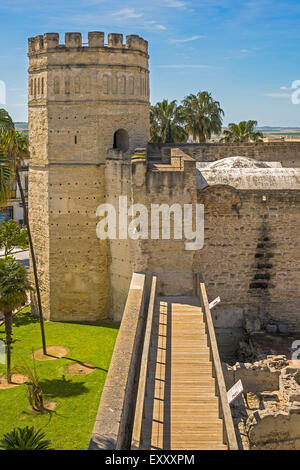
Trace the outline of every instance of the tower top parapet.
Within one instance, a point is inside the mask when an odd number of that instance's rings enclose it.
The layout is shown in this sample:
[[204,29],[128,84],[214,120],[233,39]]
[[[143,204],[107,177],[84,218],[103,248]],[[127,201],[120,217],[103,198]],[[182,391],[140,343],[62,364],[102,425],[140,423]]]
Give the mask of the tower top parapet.
[[43,35],[39,35],[28,39],[28,56],[49,52],[70,51],[75,49],[79,49],[82,51],[98,48],[105,50],[119,49],[131,51],[138,51],[148,55],[148,42],[137,35],[130,35],[126,36],[126,43],[123,42],[123,34],[109,33],[107,39],[107,43],[105,43],[105,36],[104,32],[88,32],[88,44],[82,43],[82,35],[78,32],[69,32],[65,33],[65,44],[59,44],[59,33],[46,33]]

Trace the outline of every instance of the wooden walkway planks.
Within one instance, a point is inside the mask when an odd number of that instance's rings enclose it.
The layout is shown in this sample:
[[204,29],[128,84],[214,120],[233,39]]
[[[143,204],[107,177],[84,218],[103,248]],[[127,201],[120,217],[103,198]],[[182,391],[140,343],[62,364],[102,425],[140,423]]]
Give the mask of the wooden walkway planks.
[[173,298],[159,298],[153,333],[153,339],[151,347],[149,373],[142,431],[142,449],[169,449],[178,450],[201,449],[228,449],[223,443],[223,424],[218,414],[218,400],[215,394],[215,381],[212,376],[212,365],[210,359],[202,312],[197,297]]

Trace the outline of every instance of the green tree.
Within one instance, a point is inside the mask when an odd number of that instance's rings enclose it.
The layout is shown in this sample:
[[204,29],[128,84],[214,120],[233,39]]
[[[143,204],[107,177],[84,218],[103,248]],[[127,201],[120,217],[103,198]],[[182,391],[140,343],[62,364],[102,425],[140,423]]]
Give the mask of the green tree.
[[150,108],[150,141],[157,143],[175,143],[186,142],[188,136],[184,127],[184,121],[181,106],[177,106],[177,102],[175,99],[169,103],[166,99],[161,102],[159,102]]
[[[22,202],[24,222],[27,228],[30,251],[35,284],[38,305],[42,339],[43,351],[46,355],[46,343],[42,307],[40,291],[35,254],[31,234],[24,192],[21,183],[20,172],[24,166],[24,162],[29,156],[29,147],[28,138],[24,132],[18,132],[14,127],[7,130],[0,131],[0,157],[2,153],[5,162],[3,167],[6,172],[10,172],[11,178],[15,177],[20,193]],[[3,187],[3,192],[0,196],[0,201],[5,199],[7,192],[5,186],[5,181],[0,181],[0,191]]]
[[10,162],[5,151],[0,146],[0,206],[5,205],[10,197],[11,193],[11,189],[13,180],[13,174]]
[[32,426],[30,429],[27,425],[25,428],[16,428],[11,432],[5,434],[3,438],[0,442],[0,449],[5,450],[50,450],[50,446],[51,444],[49,440],[45,439],[45,435],[40,428],[37,432]]
[[27,292],[31,289],[27,274],[26,267],[17,260],[12,257],[0,258],[0,310],[4,315],[6,352],[7,366],[7,379],[9,383],[11,379],[11,354],[12,332],[12,322],[13,312],[18,308],[25,304],[27,297]]
[[22,227],[15,221],[11,219],[7,222],[0,223],[0,249],[4,249],[4,256],[7,256],[11,254],[15,248],[26,249],[28,246],[28,236],[26,227]]
[[214,100],[211,94],[206,91],[200,92],[196,94],[191,94],[184,98],[182,103],[184,119],[186,123],[186,130],[188,134],[192,136],[193,140],[199,140],[200,143],[204,143],[209,139],[210,139],[213,133],[219,135],[222,129],[222,123],[224,112],[221,108],[219,102]]
[[0,131],[10,130],[14,129],[14,124],[9,114],[5,109],[1,108],[0,109]]
[[257,125],[257,121],[253,120],[247,121],[242,121],[238,124],[234,123],[230,123],[227,129],[224,130],[222,140],[224,142],[259,142],[263,141],[263,134],[260,132],[255,130]]

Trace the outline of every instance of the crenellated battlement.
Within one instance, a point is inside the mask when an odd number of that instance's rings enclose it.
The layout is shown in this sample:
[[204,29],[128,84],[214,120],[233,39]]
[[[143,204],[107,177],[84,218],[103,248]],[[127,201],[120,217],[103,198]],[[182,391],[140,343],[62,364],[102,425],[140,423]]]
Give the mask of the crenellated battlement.
[[71,49],[80,48],[83,53],[83,51],[97,48],[101,48],[104,50],[119,49],[131,51],[138,51],[148,55],[148,42],[142,38],[136,35],[130,35],[126,36],[126,41],[124,44],[123,34],[110,33],[107,37],[107,43],[105,43],[105,36],[104,32],[88,32],[88,44],[83,43],[81,33],[77,32],[67,32],[65,35],[65,44],[59,44],[59,33],[46,33],[43,35],[39,35],[28,39],[28,56],[48,52],[55,52],[73,50]]

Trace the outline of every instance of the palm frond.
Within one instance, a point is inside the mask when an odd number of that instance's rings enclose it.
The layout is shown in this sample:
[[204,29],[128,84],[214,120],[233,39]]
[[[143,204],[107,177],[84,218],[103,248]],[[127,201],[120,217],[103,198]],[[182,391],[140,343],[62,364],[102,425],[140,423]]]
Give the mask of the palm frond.
[[40,429],[36,431],[34,427],[30,427],[26,426],[25,428],[15,428],[12,432],[4,434],[3,438],[0,442],[0,449],[5,450],[50,450],[50,446],[51,444],[49,440],[45,439],[45,433]]
[[13,173],[10,161],[4,149],[0,145],[0,205],[6,204],[11,195],[11,191],[13,180]]
[[192,135],[194,140],[198,139],[200,142],[204,142],[208,139],[210,139],[213,133],[220,134],[222,126],[222,117],[224,114],[223,108],[222,110],[219,102],[214,100],[211,94],[206,91],[200,92],[197,95],[191,94],[184,98],[182,102],[184,119],[186,123],[186,130],[188,134]]
[[177,105],[177,101],[175,100],[168,102],[168,100],[163,100],[150,108],[150,122],[151,126],[150,133],[150,141],[158,143],[173,143],[186,142],[187,138],[187,134],[184,127],[184,121],[182,111],[182,107]]
[[233,123],[228,124],[228,129],[223,131],[222,141],[227,142],[235,143],[236,142],[260,142],[263,138],[263,134],[255,129],[257,125],[257,121],[253,120],[247,121],[241,121],[239,124]]
[[2,132],[8,130],[12,130],[15,128],[14,125],[13,121],[9,114],[5,109],[1,108],[0,109],[0,132]]

